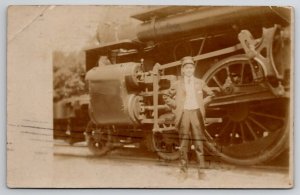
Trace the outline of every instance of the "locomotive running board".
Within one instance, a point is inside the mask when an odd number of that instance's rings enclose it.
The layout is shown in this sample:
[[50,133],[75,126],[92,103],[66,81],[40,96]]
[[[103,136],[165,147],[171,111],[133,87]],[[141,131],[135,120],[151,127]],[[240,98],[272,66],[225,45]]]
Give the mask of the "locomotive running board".
[[[278,98],[268,89],[269,90],[261,91],[246,93],[236,94],[225,96],[219,97],[215,97],[213,101],[210,103],[209,107],[222,106],[232,104],[242,103],[256,101],[271,99]],[[283,98],[284,98],[284,96],[280,97]]]

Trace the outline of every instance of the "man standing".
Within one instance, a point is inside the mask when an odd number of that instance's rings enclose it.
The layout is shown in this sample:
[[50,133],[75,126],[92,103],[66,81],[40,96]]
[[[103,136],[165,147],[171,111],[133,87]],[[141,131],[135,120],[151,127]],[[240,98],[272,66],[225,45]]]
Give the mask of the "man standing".
[[[183,78],[179,79],[171,89],[176,94],[175,101],[166,100],[166,103],[175,109],[175,124],[178,129],[179,127],[180,147],[180,175],[183,179],[187,178],[187,168],[188,158],[189,144],[189,140],[192,140],[194,143],[196,155],[198,162],[198,178],[201,179],[204,177],[203,168],[205,168],[204,154],[203,145],[204,136],[203,134],[204,130],[205,104],[209,102],[214,94],[210,88],[206,84],[203,80],[194,77],[195,68],[195,64],[192,57],[188,56],[182,59],[182,64],[181,71],[183,75]],[[203,91],[208,95],[204,100],[203,96]]]

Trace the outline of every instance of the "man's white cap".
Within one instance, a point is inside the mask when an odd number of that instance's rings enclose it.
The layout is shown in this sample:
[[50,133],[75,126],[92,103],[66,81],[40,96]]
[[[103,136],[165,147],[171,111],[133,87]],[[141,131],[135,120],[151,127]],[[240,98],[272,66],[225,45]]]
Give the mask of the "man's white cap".
[[184,66],[187,64],[191,64],[195,66],[195,64],[193,58],[194,57],[188,56],[184,57],[181,59],[181,63],[183,67]]

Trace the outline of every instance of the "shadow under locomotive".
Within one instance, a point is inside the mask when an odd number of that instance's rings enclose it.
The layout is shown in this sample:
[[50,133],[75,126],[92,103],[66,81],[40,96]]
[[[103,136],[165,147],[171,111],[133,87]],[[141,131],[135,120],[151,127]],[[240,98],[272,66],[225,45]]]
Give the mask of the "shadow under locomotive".
[[259,164],[276,157],[283,151],[288,148],[290,131],[289,127],[290,89],[291,46],[290,23],[290,10],[286,8],[268,7],[208,7],[168,6],[131,16],[141,22],[135,39],[119,41],[86,50],[86,79],[89,93],[69,99],[65,99],[55,104],[54,131],[55,138],[64,137],[67,129],[71,132],[71,137],[75,142],[85,139],[92,154],[101,156],[115,148],[137,143],[141,143],[149,150],[155,152],[162,158],[168,160],[176,160],[179,156],[179,146],[178,131],[174,125],[174,111],[169,108],[164,101],[165,96],[174,82],[178,81],[180,74],[180,59],[185,56],[192,56],[197,63],[196,76],[201,78],[214,90],[216,97],[206,107],[206,126],[204,142],[206,147],[207,154],[219,156],[221,160],[234,164],[247,165]]

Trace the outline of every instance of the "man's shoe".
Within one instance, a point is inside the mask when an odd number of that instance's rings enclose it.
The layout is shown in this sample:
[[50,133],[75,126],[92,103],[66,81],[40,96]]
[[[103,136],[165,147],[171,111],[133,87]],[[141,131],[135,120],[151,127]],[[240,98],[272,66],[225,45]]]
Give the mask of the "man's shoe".
[[205,174],[203,171],[204,170],[198,170],[198,179],[200,180],[204,179],[206,175]]
[[180,172],[178,176],[178,179],[181,181],[183,181],[187,179],[188,175],[187,171],[184,171],[180,170]]

